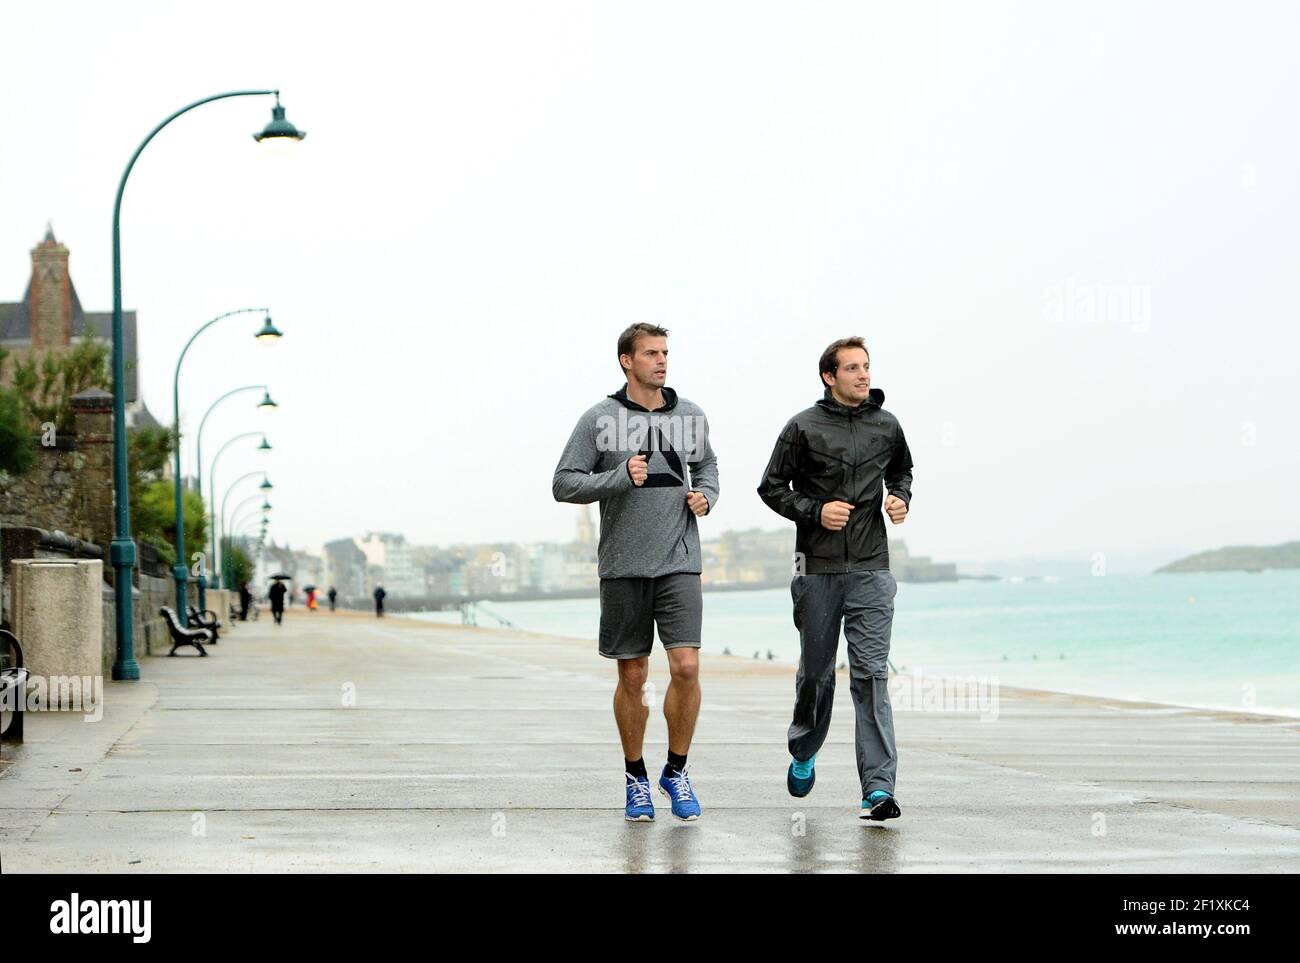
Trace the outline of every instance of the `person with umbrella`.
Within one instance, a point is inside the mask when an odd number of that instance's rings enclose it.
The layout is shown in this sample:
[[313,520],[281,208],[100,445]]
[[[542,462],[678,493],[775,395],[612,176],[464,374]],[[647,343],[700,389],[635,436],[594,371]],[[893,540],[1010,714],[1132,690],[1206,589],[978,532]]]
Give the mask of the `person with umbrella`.
[[373,593],[376,615],[378,617],[382,617],[384,613],[384,600],[387,594],[385,589],[381,585],[376,587]]
[[285,597],[288,591],[284,583],[292,577],[285,574],[272,575],[273,584],[268,591],[268,597],[270,601],[273,616],[276,624],[281,624],[285,605]]

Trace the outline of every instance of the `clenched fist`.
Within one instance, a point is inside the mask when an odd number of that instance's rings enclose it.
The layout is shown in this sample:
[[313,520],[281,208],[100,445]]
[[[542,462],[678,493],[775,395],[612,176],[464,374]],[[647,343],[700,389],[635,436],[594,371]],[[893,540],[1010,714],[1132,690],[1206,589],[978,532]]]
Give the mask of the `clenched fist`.
[[687,496],[687,505],[696,516],[703,516],[709,511],[709,504],[706,496],[697,491],[690,491]]
[[635,486],[639,487],[643,485],[648,475],[647,460],[645,455],[638,454],[631,457],[626,464],[628,472]]
[[884,509],[889,516],[892,524],[898,524],[903,522],[908,512],[908,504],[903,500],[891,494],[886,499],[884,503]]
[[833,531],[839,531],[847,524],[853,505],[842,501],[832,501],[824,504],[821,511],[821,523],[824,528]]

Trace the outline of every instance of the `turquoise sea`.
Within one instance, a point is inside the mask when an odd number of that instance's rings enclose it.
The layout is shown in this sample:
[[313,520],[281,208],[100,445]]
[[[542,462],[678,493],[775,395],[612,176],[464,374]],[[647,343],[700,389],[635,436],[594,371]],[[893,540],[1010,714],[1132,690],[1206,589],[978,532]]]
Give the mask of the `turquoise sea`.
[[[1173,574],[899,584],[890,659],[900,673],[996,680],[999,684],[1200,707],[1300,716],[1300,569],[1258,573]],[[703,649],[718,654],[727,649],[737,658],[769,657],[793,664],[799,653],[788,588],[752,591],[705,593]],[[486,608],[528,631],[595,639],[599,620],[597,598],[489,603]],[[421,618],[459,622],[458,612],[422,613]],[[497,624],[480,611],[479,625]]]

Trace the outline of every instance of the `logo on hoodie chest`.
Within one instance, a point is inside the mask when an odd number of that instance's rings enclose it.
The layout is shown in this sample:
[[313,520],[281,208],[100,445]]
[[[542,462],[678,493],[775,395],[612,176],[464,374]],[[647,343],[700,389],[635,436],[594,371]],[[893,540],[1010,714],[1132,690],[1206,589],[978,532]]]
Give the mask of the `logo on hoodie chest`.
[[707,425],[702,415],[628,413],[627,409],[620,409],[617,416],[601,416],[597,422],[597,450],[617,453],[621,461],[626,453],[633,452],[645,456],[648,474],[642,488],[685,487],[685,466],[692,460],[701,457],[705,444]]
[[645,445],[637,454],[645,455],[648,473],[642,488],[675,487],[685,486],[682,457],[666,443],[657,428],[650,428]]

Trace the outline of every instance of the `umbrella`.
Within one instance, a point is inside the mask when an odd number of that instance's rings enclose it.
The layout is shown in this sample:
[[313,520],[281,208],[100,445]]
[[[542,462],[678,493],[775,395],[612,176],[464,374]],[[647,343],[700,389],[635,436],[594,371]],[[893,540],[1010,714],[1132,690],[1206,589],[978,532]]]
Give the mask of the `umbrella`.
[[314,585],[306,585],[302,587],[304,591],[314,591],[317,587]]
[[271,580],[292,580],[293,577],[287,574],[280,573],[270,576]]

